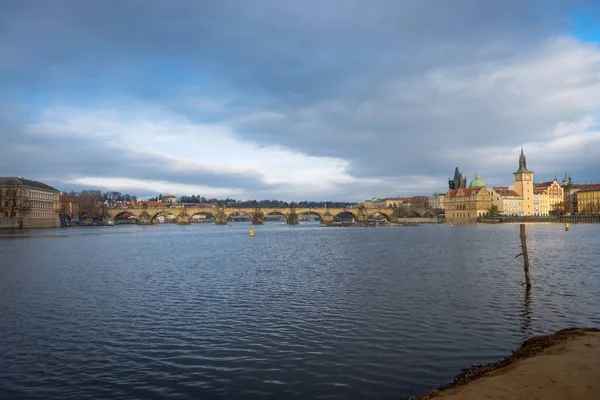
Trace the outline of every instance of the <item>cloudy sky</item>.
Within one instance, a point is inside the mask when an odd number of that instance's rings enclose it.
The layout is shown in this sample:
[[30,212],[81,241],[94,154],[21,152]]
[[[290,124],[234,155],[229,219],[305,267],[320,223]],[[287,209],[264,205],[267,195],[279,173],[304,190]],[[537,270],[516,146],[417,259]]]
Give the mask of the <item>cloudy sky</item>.
[[600,2],[577,0],[297,0],[210,1],[180,0],[1,0],[0,5],[0,176],[21,176],[46,182],[62,190],[94,188],[127,192],[144,197],[162,193],[240,198],[277,198],[285,200],[361,200],[373,197],[428,194],[447,190],[447,180],[457,165],[470,179],[477,171],[489,185],[509,185],[516,167],[521,144],[538,181],[570,173],[577,182],[600,181]]

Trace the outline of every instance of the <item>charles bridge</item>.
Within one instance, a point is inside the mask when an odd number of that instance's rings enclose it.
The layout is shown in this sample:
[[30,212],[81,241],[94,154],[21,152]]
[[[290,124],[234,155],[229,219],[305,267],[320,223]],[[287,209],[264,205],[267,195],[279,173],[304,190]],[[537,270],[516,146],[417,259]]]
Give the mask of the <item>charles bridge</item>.
[[190,224],[192,218],[196,215],[203,215],[207,218],[214,218],[216,225],[226,225],[230,219],[241,216],[245,216],[252,219],[252,224],[258,225],[263,223],[265,216],[275,216],[280,215],[290,225],[298,224],[299,217],[303,215],[311,215],[319,218],[322,224],[333,224],[335,219],[343,215],[351,216],[356,224],[366,223],[368,219],[374,216],[381,216],[391,222],[393,210],[389,208],[371,208],[362,206],[342,208],[298,208],[294,207],[288,208],[243,208],[216,206],[206,207],[198,207],[179,205],[174,205],[170,207],[151,207],[147,206],[123,208],[108,208],[108,217],[115,219],[127,214],[137,217],[139,224],[150,225],[155,223],[156,217],[160,216],[175,215],[178,224],[185,225]]

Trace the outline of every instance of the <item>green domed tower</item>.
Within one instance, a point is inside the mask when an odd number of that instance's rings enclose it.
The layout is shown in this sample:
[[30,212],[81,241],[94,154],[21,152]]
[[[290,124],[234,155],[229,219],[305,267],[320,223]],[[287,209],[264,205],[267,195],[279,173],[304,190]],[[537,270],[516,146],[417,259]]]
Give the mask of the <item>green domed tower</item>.
[[470,182],[469,187],[470,188],[485,187],[485,183],[483,181],[480,177],[478,173],[476,173],[473,180]]

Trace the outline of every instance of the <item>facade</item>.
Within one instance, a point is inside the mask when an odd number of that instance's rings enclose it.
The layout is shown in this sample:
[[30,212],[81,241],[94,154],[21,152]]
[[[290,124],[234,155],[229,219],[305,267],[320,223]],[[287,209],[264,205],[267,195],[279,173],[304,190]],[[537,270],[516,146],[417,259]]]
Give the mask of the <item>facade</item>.
[[497,206],[500,215],[509,216],[519,216],[523,214],[523,198],[510,187],[494,187],[494,199],[493,204]]
[[568,183],[562,186],[564,195],[564,201],[567,208],[567,212],[571,212],[575,213],[584,212],[579,210],[578,192],[583,190],[592,189],[600,184],[573,184],[570,180]]
[[168,196],[163,196],[163,200],[165,203],[169,203],[174,204],[172,203],[177,203],[178,201],[177,197],[172,195],[166,195]]
[[513,175],[514,184],[513,186],[516,193],[523,198],[523,215],[527,216],[534,215],[534,188],[533,183],[534,173],[527,169],[525,156],[522,147],[519,162],[519,168]]
[[429,202],[429,208],[434,209],[440,210],[444,210],[444,200],[446,195],[444,194],[437,194],[437,193],[429,197],[428,204]]
[[595,185],[589,185],[589,187],[582,189],[577,192],[577,208],[580,213],[600,213],[600,183]]
[[40,182],[18,177],[0,177],[0,215],[3,220],[5,219],[9,227],[35,228],[50,227],[60,227],[59,210],[60,210],[59,199],[60,192],[52,187]]
[[564,192],[556,178],[550,182],[534,183],[534,215],[547,216],[552,215],[555,210],[564,200]]
[[484,183],[477,173],[469,185],[469,189],[454,189],[449,191],[446,195],[444,201],[446,220],[450,222],[475,222],[479,216],[488,216],[494,200],[495,191],[490,188],[486,188]]

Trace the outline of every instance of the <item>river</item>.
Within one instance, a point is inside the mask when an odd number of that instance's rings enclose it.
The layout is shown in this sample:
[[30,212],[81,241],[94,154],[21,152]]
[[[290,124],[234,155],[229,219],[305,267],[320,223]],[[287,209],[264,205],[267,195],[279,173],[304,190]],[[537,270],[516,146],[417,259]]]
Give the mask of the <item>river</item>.
[[121,226],[22,231],[0,234],[0,399],[127,399],[190,399],[267,397],[274,398],[403,398],[425,392],[448,381],[463,368],[504,358],[526,338],[572,326],[600,326],[600,224],[572,224],[568,233],[559,223],[527,226],[533,288],[528,296],[523,285],[523,274],[518,225],[434,225],[413,227],[323,228],[314,225],[286,226],[271,222],[259,227],[240,222],[232,227],[201,224],[186,226]]

